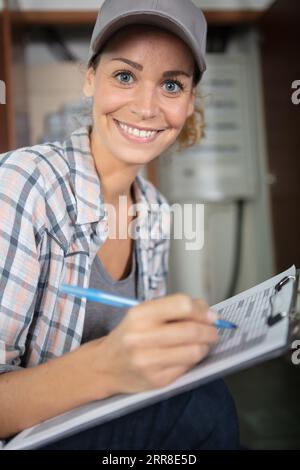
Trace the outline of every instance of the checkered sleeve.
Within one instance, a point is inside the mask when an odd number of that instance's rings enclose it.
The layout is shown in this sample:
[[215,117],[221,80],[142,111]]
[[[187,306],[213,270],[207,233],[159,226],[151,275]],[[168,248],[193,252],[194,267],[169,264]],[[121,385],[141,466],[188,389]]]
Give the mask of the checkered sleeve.
[[43,186],[38,168],[33,158],[21,149],[11,153],[0,155],[0,241],[1,245],[0,256],[0,373],[11,371],[20,367],[22,355],[24,354],[28,330],[33,317],[40,269],[39,258],[39,243],[43,226],[42,222],[44,211]]

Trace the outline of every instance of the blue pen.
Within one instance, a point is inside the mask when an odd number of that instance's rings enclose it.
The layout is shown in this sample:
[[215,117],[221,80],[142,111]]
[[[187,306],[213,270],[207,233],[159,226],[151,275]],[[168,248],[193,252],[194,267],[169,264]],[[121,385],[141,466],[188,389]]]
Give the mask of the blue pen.
[[[76,286],[66,284],[62,284],[59,290],[63,293],[72,295],[76,297],[83,297],[89,300],[113,306],[122,308],[127,307],[131,307],[140,304],[138,300],[110,294],[101,290],[94,289],[90,288],[83,288]],[[235,329],[238,327],[234,323],[221,319],[219,319],[214,322],[214,326],[221,329]]]
[[220,329],[237,329],[237,325],[236,324],[223,319],[219,319],[214,322],[214,326],[215,326]]

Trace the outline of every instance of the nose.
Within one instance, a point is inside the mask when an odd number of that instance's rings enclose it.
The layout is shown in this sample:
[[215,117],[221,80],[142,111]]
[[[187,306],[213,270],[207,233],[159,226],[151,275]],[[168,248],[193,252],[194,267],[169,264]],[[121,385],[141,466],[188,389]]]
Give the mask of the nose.
[[131,112],[139,117],[140,120],[147,120],[155,118],[159,112],[158,97],[157,97],[155,88],[150,85],[141,87],[137,90],[136,89],[136,94],[134,99],[131,105]]

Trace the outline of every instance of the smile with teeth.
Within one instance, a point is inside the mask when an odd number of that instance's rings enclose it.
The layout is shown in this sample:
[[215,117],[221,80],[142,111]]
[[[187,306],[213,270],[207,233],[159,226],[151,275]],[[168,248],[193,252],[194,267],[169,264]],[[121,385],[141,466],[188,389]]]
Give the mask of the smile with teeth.
[[144,130],[140,130],[136,128],[131,127],[121,122],[116,120],[116,121],[118,125],[122,130],[128,134],[138,138],[145,139],[151,139],[155,137],[160,131],[153,130],[149,131]]

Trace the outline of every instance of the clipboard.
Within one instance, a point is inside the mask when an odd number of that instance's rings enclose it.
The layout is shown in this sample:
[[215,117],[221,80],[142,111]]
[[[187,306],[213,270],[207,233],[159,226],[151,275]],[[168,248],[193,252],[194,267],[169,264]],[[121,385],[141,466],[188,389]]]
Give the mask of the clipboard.
[[[23,431],[2,446],[2,450],[35,449],[55,441],[100,424],[181,393],[192,389],[213,380],[279,356],[288,350],[293,340],[300,333],[300,270],[292,266],[286,271],[231,298],[211,307],[216,310],[222,309],[224,313],[231,311],[236,312],[243,302],[244,316],[240,316],[240,335],[243,334],[244,322],[255,328],[255,320],[259,320],[259,335],[263,329],[264,337],[254,336],[254,346],[247,344],[243,351],[244,344],[240,345],[241,351],[236,352],[234,344],[235,338],[224,339],[218,345],[216,351],[196,365],[189,371],[167,387],[134,394],[120,394],[76,408]],[[257,298],[260,302],[256,308],[251,308],[253,298]],[[235,330],[228,332],[223,331],[223,335],[233,335]],[[235,319],[226,317],[230,320],[237,322]],[[225,344],[225,351],[221,350]]]

